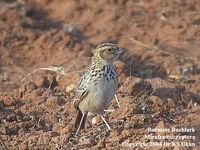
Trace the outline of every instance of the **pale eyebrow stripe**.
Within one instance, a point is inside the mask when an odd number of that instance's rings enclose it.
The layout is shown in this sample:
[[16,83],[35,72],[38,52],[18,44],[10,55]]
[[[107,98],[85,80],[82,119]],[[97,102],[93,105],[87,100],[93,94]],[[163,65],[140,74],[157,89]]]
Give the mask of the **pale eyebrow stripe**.
[[97,49],[102,48],[103,47],[107,47],[105,48],[112,46],[113,47],[117,45],[110,43],[104,43],[104,44],[97,46],[96,50]]

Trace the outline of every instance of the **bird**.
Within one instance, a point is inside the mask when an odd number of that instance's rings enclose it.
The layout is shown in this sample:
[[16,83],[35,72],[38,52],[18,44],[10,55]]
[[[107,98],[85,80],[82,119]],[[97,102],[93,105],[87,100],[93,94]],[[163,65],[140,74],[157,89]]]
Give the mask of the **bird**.
[[111,130],[110,126],[102,115],[104,112],[108,107],[112,100],[116,95],[115,95],[119,85],[117,76],[116,69],[113,64],[113,63],[124,51],[124,49],[119,47],[115,44],[111,43],[103,43],[96,47],[93,55],[91,60],[91,64],[88,70],[81,76],[76,89],[76,94],[74,104],[75,109],[78,111],[75,122],[76,136],[79,132],[79,131],[85,127],[86,120],[88,112],[90,113],[99,115],[109,130]]
[[1,137],[0,138],[0,150],[8,150],[8,148],[5,144]]

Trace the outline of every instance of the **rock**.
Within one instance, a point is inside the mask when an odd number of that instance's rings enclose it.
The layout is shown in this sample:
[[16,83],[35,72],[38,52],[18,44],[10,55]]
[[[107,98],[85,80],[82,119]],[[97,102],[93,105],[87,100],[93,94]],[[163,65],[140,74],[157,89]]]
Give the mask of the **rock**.
[[71,84],[67,86],[66,87],[66,91],[65,89],[66,93],[73,91],[76,87],[76,85],[75,84]]
[[98,116],[94,117],[93,116],[91,123],[94,124],[92,125],[97,124],[98,120]]
[[51,131],[52,129],[52,125],[48,123],[46,123],[45,126],[45,131]]

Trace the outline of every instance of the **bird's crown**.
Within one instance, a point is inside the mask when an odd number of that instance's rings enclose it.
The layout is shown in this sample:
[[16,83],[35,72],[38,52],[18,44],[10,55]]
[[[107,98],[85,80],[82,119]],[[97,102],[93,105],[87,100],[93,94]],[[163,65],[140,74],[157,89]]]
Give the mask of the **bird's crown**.
[[96,47],[95,51],[94,56],[97,57],[102,60],[107,61],[113,61],[124,51],[115,44],[109,43],[104,43]]

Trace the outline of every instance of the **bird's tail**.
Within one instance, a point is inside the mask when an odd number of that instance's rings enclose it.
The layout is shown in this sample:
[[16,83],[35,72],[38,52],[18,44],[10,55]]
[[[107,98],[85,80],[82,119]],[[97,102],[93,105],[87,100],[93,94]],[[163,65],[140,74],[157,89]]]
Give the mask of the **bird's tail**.
[[[82,113],[82,112],[79,108],[78,112],[75,123],[75,127],[77,130],[80,124],[81,123],[80,129],[83,129],[85,126],[87,115],[87,113]],[[83,117],[82,124],[81,121],[82,117]]]

